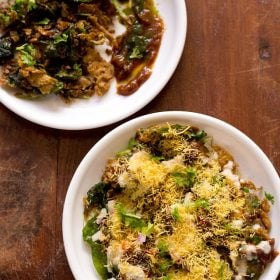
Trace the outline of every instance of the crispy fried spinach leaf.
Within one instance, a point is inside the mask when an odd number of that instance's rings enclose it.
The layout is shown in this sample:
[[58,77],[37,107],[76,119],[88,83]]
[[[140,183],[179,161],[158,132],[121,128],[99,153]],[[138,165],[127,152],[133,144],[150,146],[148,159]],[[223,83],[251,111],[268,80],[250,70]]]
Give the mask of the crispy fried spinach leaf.
[[11,39],[7,38],[1,38],[0,41],[0,59],[8,58],[8,57],[12,56],[12,44]]
[[110,185],[102,182],[99,182],[90,189],[87,193],[87,200],[91,206],[96,206],[100,208],[104,208],[106,206],[107,200],[106,194],[110,187]]

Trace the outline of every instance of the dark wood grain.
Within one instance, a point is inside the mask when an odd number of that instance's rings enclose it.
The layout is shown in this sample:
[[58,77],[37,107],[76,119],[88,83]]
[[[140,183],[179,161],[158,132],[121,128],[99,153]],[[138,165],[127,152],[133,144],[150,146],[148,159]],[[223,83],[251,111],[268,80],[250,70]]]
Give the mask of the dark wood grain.
[[[280,168],[280,150],[279,146],[280,120],[280,0],[188,0],[188,36],[182,59],[173,77],[158,97],[133,117],[152,112],[168,110],[180,110],[193,111],[208,114],[227,121],[247,134],[264,150],[279,172]],[[79,163],[90,148],[106,133],[119,124],[103,128],[79,132],[59,131],[38,126],[20,118],[0,105],[0,189],[1,193],[0,208],[0,280],[22,279],[27,280],[48,279],[67,280],[73,278],[65,257],[61,229],[61,219],[63,203],[68,186],[73,174]]]

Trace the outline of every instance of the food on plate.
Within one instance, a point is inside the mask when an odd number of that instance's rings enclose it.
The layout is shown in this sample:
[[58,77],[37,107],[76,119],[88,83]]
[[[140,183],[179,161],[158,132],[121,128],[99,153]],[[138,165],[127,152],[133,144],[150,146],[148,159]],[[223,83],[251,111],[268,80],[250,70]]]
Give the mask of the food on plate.
[[84,209],[85,225],[83,229],[83,238],[91,247],[94,266],[102,279],[124,279],[129,280],[160,279],[167,280],[190,279],[194,280],[209,279],[222,279],[226,280],[259,279],[265,268],[278,254],[274,248],[274,239],[269,236],[271,225],[269,214],[270,208],[274,201],[273,196],[251,182],[240,178],[238,167],[233,158],[227,151],[213,143],[212,139],[204,131],[190,125],[169,124],[167,123],[139,129],[129,142],[127,148],[119,152],[107,162],[100,182],[90,188],[84,200]]
[[[123,95],[129,95],[136,91],[150,76],[153,70],[151,70],[157,56],[161,42],[163,31],[163,22],[156,9],[152,0],[133,0],[127,2],[123,11],[119,11],[119,13],[121,20],[127,28],[126,34],[117,38],[118,43],[113,47],[112,64],[114,65],[116,77],[119,83],[118,92]],[[118,9],[120,9],[117,1],[113,0],[112,1]]]
[[[132,0],[119,2],[115,0],[70,0],[66,1],[44,0],[14,0],[0,4],[0,28],[3,32],[0,42],[1,85],[18,88],[17,96],[27,98],[36,98],[56,94],[68,101],[74,98],[88,98],[95,94],[101,96],[108,91],[115,76],[118,82],[118,93],[126,95],[134,93],[151,75],[151,68],[159,50],[163,29],[163,23],[156,10],[152,0]],[[126,31],[120,36],[116,36],[116,21],[122,24]]]

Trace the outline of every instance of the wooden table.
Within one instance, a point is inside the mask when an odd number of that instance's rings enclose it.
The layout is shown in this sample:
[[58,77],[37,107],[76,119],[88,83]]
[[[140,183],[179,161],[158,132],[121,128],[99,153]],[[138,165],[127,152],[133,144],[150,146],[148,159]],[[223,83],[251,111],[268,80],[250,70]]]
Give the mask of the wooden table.
[[[158,97],[146,107],[132,117],[163,110],[180,110],[193,111],[208,114],[226,121],[235,126],[252,138],[266,153],[279,172],[280,168],[280,51],[280,0],[188,0],[188,36],[182,59],[173,77]],[[61,218],[64,199],[69,183],[76,168],[89,149],[106,133],[119,124],[115,124],[104,128],[78,132],[60,131],[39,126],[22,119],[0,105],[0,189],[1,193],[0,208],[0,280],[21,279],[25,280],[46,279],[73,279],[64,254],[61,227]]]

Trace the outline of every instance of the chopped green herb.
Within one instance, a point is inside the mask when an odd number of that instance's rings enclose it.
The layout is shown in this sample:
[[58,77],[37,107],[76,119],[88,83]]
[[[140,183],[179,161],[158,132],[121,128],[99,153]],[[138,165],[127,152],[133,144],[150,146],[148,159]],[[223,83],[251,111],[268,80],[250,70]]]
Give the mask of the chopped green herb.
[[131,150],[127,149],[120,151],[116,153],[117,158],[118,157],[127,156],[131,153]]
[[197,132],[192,138],[198,140],[200,140],[206,137],[207,135],[207,133],[203,130],[201,130]]
[[81,77],[83,73],[82,72],[81,65],[79,64],[74,64],[72,68],[70,69],[66,69],[64,68],[59,71],[56,75],[56,77],[58,77],[62,79],[69,80],[75,80]]
[[157,162],[160,162],[165,160],[165,157],[161,156],[154,156],[151,158]]
[[130,154],[132,149],[135,147],[136,147],[140,145],[138,141],[134,138],[130,138],[130,140],[129,140],[127,148],[118,152],[116,155],[119,157],[125,156]]
[[132,59],[141,59],[145,56],[146,52],[147,45],[148,43],[148,39],[143,36],[137,35],[132,35],[130,39],[128,41],[128,47],[130,51],[129,58]]
[[251,200],[251,206],[254,208],[259,208],[260,204],[260,203],[259,199],[255,196],[253,196]]
[[144,8],[145,1],[143,0],[132,0],[133,2],[133,6],[132,4],[134,11],[135,9],[136,14],[139,14]]
[[23,16],[24,14],[25,13],[30,11],[36,8],[37,7],[36,2],[35,0],[16,0],[14,5],[13,5],[12,9],[19,13]]
[[177,221],[181,221],[181,219],[178,207],[175,207],[172,212],[173,213],[171,213],[173,218]]
[[128,19],[128,18],[122,7],[121,3],[117,0],[111,0],[112,5],[113,4],[117,11],[119,16],[124,20],[127,21]]
[[205,138],[206,138],[207,135],[205,131],[203,130],[196,131],[195,129],[191,128],[186,130],[184,127],[185,131],[184,129],[183,131],[182,128],[177,127],[177,131],[178,129],[182,130],[183,134],[187,139],[194,140],[201,140]]
[[265,192],[265,196],[268,201],[270,201],[273,205],[275,201],[274,196],[269,193]]
[[197,209],[198,208],[202,208],[208,210],[209,210],[210,205],[208,200],[204,199],[199,199],[194,202],[194,203]]
[[122,222],[127,226],[131,227],[135,229],[140,229],[140,230],[145,227],[146,227],[146,224],[143,219],[139,216],[129,212],[120,204],[119,203],[116,207],[119,215],[120,215]]
[[0,27],[4,27],[5,28],[10,24],[11,20],[11,16],[7,15],[9,14],[0,13]]
[[250,191],[250,189],[246,187],[242,187],[242,189],[241,187],[242,191],[246,192],[244,193],[249,193]]
[[172,173],[172,176],[176,183],[179,187],[185,187],[190,188],[194,185],[196,177],[196,171],[192,168],[188,168],[183,172],[176,172]]
[[186,128],[183,126],[179,124],[172,124],[171,127],[172,129],[176,129],[174,130],[181,132],[179,131],[184,131]]
[[129,57],[132,59],[139,59],[143,57],[143,53],[141,53],[140,49],[135,47],[136,48],[133,48],[132,52]]
[[28,3],[28,11],[30,11],[36,8],[37,7],[36,2],[36,0],[29,0]]
[[61,91],[64,87],[64,83],[59,81],[58,80],[55,86],[52,90],[52,93],[56,94]]
[[38,25],[48,25],[50,23],[50,19],[49,18],[45,18],[37,22]]
[[169,252],[168,245],[165,241],[161,240],[160,240],[157,245],[157,247],[161,256],[162,256]]
[[256,235],[254,235],[254,236],[250,238],[251,242],[255,244],[255,245],[259,244],[262,240],[262,238],[260,236]]
[[63,42],[66,43],[68,41],[69,35],[65,33],[63,33],[54,37],[54,44],[59,44]]
[[16,50],[20,52],[21,56],[21,59],[23,63],[27,66],[33,66],[37,63],[36,62],[35,58],[34,58],[36,54],[36,50],[32,45],[28,44],[25,44],[21,46],[16,48]]
[[160,259],[158,262],[158,268],[161,273],[166,273],[168,270],[173,264],[173,262],[169,259],[163,258],[165,259]]
[[224,227],[230,234],[237,235],[241,234],[241,229],[240,229],[236,227],[231,223],[229,223],[224,226]]
[[142,227],[141,232],[147,236],[151,235],[154,230],[154,226],[153,224],[149,222],[147,226]]
[[139,145],[138,141],[134,138],[131,138],[128,143],[128,149],[131,149],[137,146],[138,145]]

